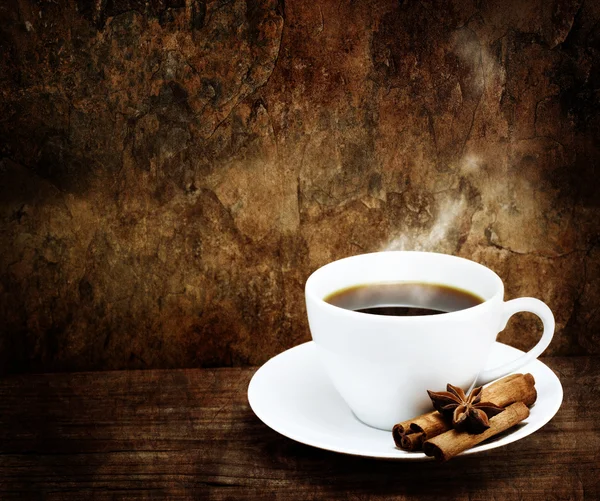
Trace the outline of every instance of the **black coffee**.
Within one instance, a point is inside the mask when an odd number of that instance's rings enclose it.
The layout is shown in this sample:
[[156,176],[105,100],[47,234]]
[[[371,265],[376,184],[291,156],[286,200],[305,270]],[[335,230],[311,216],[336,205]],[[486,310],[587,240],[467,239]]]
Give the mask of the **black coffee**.
[[394,282],[359,285],[337,291],[327,296],[324,300],[333,305],[350,310],[374,314],[400,316],[411,316],[430,315],[457,311],[481,304],[484,300],[473,293],[460,289],[438,284],[411,282]]

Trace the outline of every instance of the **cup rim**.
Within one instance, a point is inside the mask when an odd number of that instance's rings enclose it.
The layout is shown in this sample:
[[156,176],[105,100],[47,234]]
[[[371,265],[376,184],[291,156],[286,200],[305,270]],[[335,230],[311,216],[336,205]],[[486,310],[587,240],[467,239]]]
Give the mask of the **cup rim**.
[[[504,284],[499,275],[489,268],[475,261],[455,255],[435,252],[421,251],[379,251],[348,256],[328,263],[318,268],[309,275],[305,285],[305,295],[306,301],[310,300],[318,304],[321,308],[357,319],[369,319],[370,321],[403,323],[420,322],[429,322],[453,319],[470,314],[488,307],[490,303],[499,298],[503,302],[504,292]],[[343,261],[349,261],[359,257],[379,255],[382,254],[413,254],[439,256],[462,261],[479,268],[490,276],[496,282],[497,288],[496,292],[480,304],[452,312],[441,313],[434,315],[395,316],[389,315],[379,315],[351,310],[337,306],[327,302],[312,290],[311,285],[317,275],[323,273],[326,268]]]

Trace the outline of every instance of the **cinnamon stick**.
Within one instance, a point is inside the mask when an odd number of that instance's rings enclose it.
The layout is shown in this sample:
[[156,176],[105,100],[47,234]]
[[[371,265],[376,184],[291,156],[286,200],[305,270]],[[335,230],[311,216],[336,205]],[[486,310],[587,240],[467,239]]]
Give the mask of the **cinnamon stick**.
[[[537,393],[535,389],[535,378],[530,374],[512,374],[489,385],[482,390],[482,401],[487,401],[499,406],[504,407],[518,401],[524,402],[529,407],[537,400]],[[396,424],[393,430],[393,436],[397,447],[402,448],[402,436],[411,433],[424,433],[426,440],[452,429],[451,424],[445,420],[439,412],[431,411],[415,418]]]
[[489,419],[490,427],[482,433],[478,434],[472,434],[465,432],[460,432],[453,429],[439,435],[428,440],[423,443],[423,450],[426,455],[435,457],[438,461],[446,461],[466,450],[482,442],[487,439],[508,429],[525,419],[529,416],[529,410],[526,404],[520,401],[508,406],[503,412]]
[[487,401],[499,406],[504,407],[515,402],[520,401],[529,407],[537,400],[537,392],[535,388],[535,379],[530,373],[523,375],[520,374],[512,376],[518,376],[506,381],[510,376],[500,380],[496,383],[490,385],[482,389],[482,397],[481,401]]
[[413,451],[420,450],[422,446],[425,439],[425,433],[413,433],[411,434],[406,434],[402,435],[400,447],[404,450],[409,451]]
[[392,435],[395,443],[398,448],[401,448],[401,442],[403,437],[408,434],[412,433],[409,427],[410,421],[405,422],[394,425],[392,431]]
[[410,425],[410,428],[413,433],[418,432],[424,433],[429,438],[430,438],[446,431],[451,428],[451,424],[445,420],[441,414],[437,411],[432,411],[413,420]]
[[408,420],[395,424],[392,431],[395,436],[396,434],[399,436],[411,433],[410,426],[410,425],[414,420],[415,418]]

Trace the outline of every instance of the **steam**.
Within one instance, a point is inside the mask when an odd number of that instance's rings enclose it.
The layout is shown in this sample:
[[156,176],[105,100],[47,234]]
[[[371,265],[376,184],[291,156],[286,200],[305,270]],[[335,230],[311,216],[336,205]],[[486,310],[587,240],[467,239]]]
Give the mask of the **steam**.
[[451,252],[453,245],[449,245],[448,237],[451,232],[458,231],[460,222],[465,214],[467,203],[463,195],[457,200],[446,199],[439,204],[437,216],[433,225],[428,228],[413,228],[407,229],[393,239],[385,246],[383,250],[410,250],[440,252]]
[[462,159],[461,170],[464,174],[474,173],[479,167],[480,162],[480,158],[472,154],[468,154]]
[[[474,125],[485,119],[488,114],[500,115],[499,104],[505,78],[504,71],[486,49],[486,42],[481,40],[470,30],[459,30],[455,36],[453,50],[466,66],[471,68],[469,80],[461,90],[462,94],[461,101],[456,105],[462,107],[460,111],[473,113],[473,119],[465,138],[458,138],[465,142],[454,167],[459,178],[466,178],[472,187],[480,194],[484,206],[496,200],[498,187],[491,187],[487,164],[495,165],[498,159],[492,158],[486,159],[485,151],[472,132]],[[436,197],[437,211],[433,210],[433,223],[421,226],[413,225],[404,225],[381,250],[410,250],[455,253],[460,239],[466,230],[464,224],[478,210],[469,201],[466,196],[457,189],[439,193]],[[446,127],[443,116],[440,120],[440,127]],[[444,136],[450,136],[450,131],[444,130]],[[431,185],[423,188],[429,190],[433,189]],[[476,96],[478,101],[474,103]]]

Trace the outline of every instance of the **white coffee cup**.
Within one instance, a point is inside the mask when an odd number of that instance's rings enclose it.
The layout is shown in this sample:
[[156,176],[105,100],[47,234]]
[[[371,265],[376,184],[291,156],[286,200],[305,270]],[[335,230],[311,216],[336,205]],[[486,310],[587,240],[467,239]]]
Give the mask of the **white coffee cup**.
[[[540,355],[548,346],[553,336],[555,324],[553,314],[546,304],[535,298],[521,298],[503,302],[504,286],[499,276],[487,267],[469,260],[449,255],[423,252],[393,251],[359,255],[332,262],[315,271],[306,281],[305,294],[310,330],[320,358],[333,384],[358,419],[375,428],[391,430],[395,423],[414,417],[432,408],[426,390],[441,391],[450,383],[468,389],[477,379],[477,384],[483,384],[515,371]],[[352,286],[401,281],[440,284],[469,291],[485,300],[479,305],[458,311],[427,316],[386,316],[352,311],[328,303],[323,299],[335,292]],[[509,318],[517,312],[532,312],[543,321],[543,334],[536,346],[518,358],[499,367],[484,370],[490,350],[499,332],[504,329]]]

